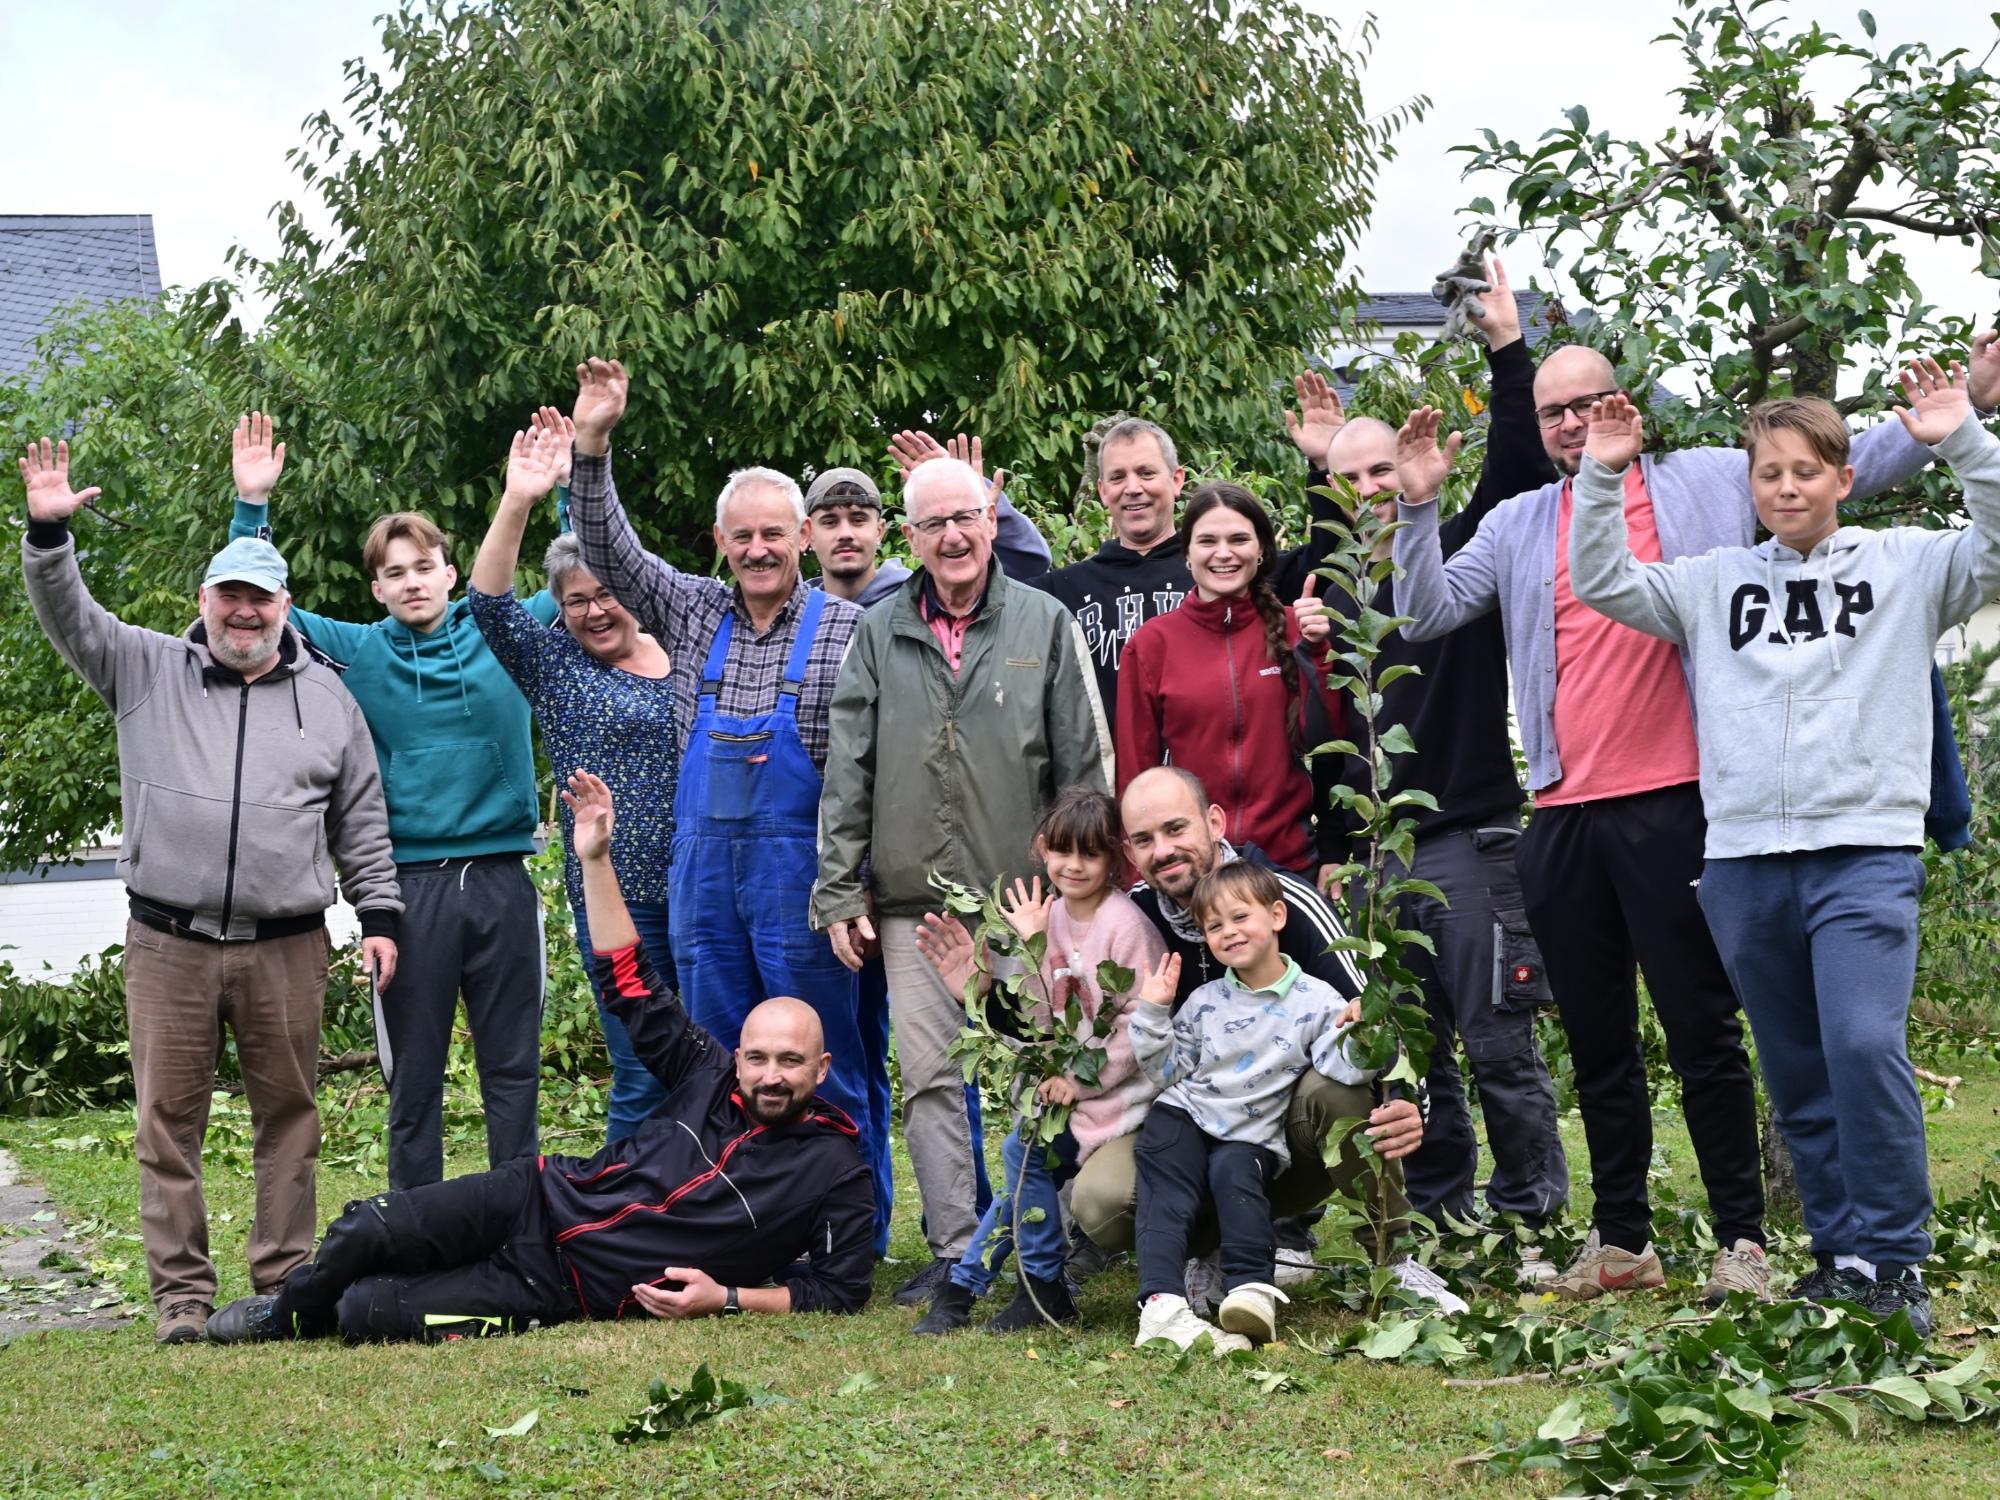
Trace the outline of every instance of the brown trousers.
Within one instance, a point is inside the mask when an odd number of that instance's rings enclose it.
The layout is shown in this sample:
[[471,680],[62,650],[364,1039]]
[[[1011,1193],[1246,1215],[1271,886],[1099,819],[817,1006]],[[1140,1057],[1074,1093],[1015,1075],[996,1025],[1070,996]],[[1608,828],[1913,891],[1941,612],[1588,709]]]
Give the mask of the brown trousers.
[[315,1173],[320,1141],[316,1096],[317,1065],[330,942],[325,929],[275,939],[209,944],[128,922],[125,956],[126,1003],[137,1104],[135,1151],[140,1167],[141,1223],[152,1295],[159,1309],[186,1299],[213,1305],[216,1287],[202,1186],[202,1149],[225,1023],[233,1032],[252,1121],[255,1206],[247,1247],[252,1283],[258,1292],[275,1291],[287,1272],[310,1256],[317,1227]]

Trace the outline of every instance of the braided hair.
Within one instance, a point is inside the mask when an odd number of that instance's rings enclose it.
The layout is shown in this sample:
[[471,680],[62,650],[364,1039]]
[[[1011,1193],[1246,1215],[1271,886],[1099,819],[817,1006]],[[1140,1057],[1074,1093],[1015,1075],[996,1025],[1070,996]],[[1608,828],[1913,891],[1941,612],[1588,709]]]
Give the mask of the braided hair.
[[1267,509],[1257,497],[1237,484],[1211,481],[1196,488],[1190,494],[1178,532],[1185,556],[1199,519],[1220,507],[1247,519],[1258,541],[1260,560],[1247,593],[1262,623],[1267,656],[1278,667],[1287,697],[1286,730],[1288,741],[1297,749],[1302,739],[1302,688],[1298,666],[1289,643],[1285,613],[1272,582],[1279,561],[1275,528]]

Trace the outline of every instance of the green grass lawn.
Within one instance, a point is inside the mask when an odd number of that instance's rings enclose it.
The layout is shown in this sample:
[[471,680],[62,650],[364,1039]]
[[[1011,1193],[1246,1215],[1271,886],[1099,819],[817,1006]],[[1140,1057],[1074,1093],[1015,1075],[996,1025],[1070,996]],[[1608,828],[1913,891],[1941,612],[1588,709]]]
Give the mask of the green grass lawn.
[[[1562,1399],[1549,1385],[1447,1391],[1438,1372],[1319,1357],[1291,1342],[1266,1351],[1265,1365],[1301,1378],[1305,1389],[1266,1394],[1236,1365],[1189,1364],[1131,1350],[1133,1273],[1121,1268],[1091,1283],[1081,1334],[997,1340],[974,1333],[920,1342],[886,1294],[909,1266],[884,1266],[875,1303],[860,1317],[573,1326],[523,1337],[425,1348],[304,1345],[158,1348],[146,1321],[118,1333],[27,1333],[0,1349],[0,1494],[430,1495],[532,1493],[872,1496],[1275,1495],[1529,1494],[1553,1488],[1451,1467],[1452,1458],[1489,1446],[1495,1421],[1518,1437]],[[1818,1428],[1792,1472],[1796,1496],[1990,1496],[2000,1490],[2000,1439],[1991,1427],[1914,1426],[1873,1418],[1858,1442]],[[137,1229],[136,1170],[124,1155],[54,1145],[129,1129],[129,1114],[0,1122],[0,1142],[49,1185],[70,1221],[97,1221],[114,1281],[142,1301],[145,1279],[137,1245],[118,1236]],[[788,1398],[658,1442],[621,1446],[608,1434],[644,1404],[656,1375],[678,1386],[705,1360],[715,1372]],[[1940,1197],[1966,1192],[1994,1162],[2000,1068],[1969,1073],[1953,1110],[1932,1117],[1932,1158]],[[247,1291],[242,1252],[250,1208],[248,1169],[224,1160],[209,1169],[212,1234],[225,1299]],[[1663,1168],[1681,1195],[1698,1197],[1684,1132],[1670,1113],[1658,1119]],[[1328,1335],[1353,1318],[1325,1296],[1290,1308],[1288,1337]],[[348,1167],[322,1167],[321,1217],[380,1184]],[[921,1256],[914,1192],[903,1162],[894,1251]],[[1575,1120],[1563,1125],[1581,1193],[1588,1181]],[[521,1438],[488,1437],[533,1410],[540,1420]],[[1685,1284],[1660,1301],[1662,1312],[1692,1297]],[[1939,1327],[1955,1327],[1953,1299],[1942,1297]]]

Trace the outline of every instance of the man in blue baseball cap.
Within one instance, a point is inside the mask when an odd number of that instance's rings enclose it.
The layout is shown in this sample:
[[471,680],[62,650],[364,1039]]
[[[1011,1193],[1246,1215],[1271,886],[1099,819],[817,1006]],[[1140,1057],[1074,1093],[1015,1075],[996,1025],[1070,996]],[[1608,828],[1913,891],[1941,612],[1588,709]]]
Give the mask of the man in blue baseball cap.
[[131,902],[123,962],[134,1083],[143,1240],[161,1342],[202,1339],[216,1288],[202,1189],[202,1145],[223,1026],[233,1033],[253,1124],[256,1206],[247,1248],[253,1286],[270,1291],[311,1254],[316,1226],[317,1062],[330,947],[324,912],[335,899],[334,872],[361,921],[363,958],[385,984],[395,971],[401,902],[375,750],[361,711],[338,677],[290,625],[286,562],[269,540],[239,537],[210,560],[200,593],[200,618],[179,637],[124,624],[89,596],[69,531],[72,514],[98,490],[70,490],[67,446],[42,440],[20,460],[29,516],[22,553],[28,595],[46,635],[115,715],[120,763],[123,830],[118,868]]

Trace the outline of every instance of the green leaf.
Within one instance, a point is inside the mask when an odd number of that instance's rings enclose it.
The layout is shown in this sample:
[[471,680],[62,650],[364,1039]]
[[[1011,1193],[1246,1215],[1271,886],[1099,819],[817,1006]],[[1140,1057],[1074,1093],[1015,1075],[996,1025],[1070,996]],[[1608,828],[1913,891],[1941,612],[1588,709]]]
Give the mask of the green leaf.
[[1794,1397],[1796,1403],[1831,1423],[1850,1439],[1860,1436],[1861,1429],[1860,1412],[1853,1402],[1837,1394],[1825,1393],[1820,1395]]
[[539,1418],[539,1409],[531,1409],[513,1423],[504,1427],[486,1427],[485,1431],[488,1437],[494,1439],[519,1437],[527,1434],[537,1425]]
[[835,1395],[844,1397],[863,1393],[880,1385],[880,1377],[866,1370],[857,1370],[848,1376],[838,1389]]
[[1566,1442],[1578,1436],[1582,1430],[1582,1400],[1571,1396],[1546,1417],[1537,1429],[1537,1436],[1542,1439],[1559,1442]]
[[1864,1388],[1876,1394],[1879,1404],[1894,1415],[1917,1421],[1923,1420],[1931,1401],[1930,1395],[1917,1380],[1897,1374],[1870,1383]]
[[1357,1347],[1365,1357],[1375,1360],[1393,1360],[1401,1357],[1416,1343],[1422,1331],[1423,1319],[1400,1319],[1385,1325],[1380,1325]]

